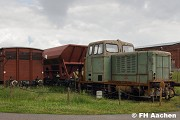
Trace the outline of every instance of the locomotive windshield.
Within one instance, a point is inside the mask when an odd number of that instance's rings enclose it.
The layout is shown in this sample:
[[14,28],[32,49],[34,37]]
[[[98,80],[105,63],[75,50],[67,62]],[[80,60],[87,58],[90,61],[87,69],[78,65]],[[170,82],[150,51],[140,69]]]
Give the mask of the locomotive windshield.
[[89,49],[89,55],[93,54],[92,53],[92,48],[94,47],[90,46]]
[[103,52],[103,44],[96,44],[94,47],[94,52],[95,56],[97,54],[102,54]]
[[118,49],[118,45],[116,44],[106,44],[106,51],[108,52],[115,53],[119,51]]
[[123,52],[134,52],[134,47],[132,46],[123,46]]

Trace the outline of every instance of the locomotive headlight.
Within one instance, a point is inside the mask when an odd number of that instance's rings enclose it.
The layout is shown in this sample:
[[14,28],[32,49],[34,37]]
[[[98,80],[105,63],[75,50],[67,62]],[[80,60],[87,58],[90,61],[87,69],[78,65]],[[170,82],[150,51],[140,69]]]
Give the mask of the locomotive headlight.
[[153,78],[155,81],[156,77],[156,73],[153,73]]
[[44,74],[43,70],[42,73],[43,74]]

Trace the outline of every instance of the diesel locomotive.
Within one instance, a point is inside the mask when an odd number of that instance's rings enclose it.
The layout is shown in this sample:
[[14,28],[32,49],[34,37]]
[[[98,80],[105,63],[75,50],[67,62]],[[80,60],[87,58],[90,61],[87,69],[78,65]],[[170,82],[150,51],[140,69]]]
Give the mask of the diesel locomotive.
[[172,98],[175,94],[174,89],[174,82],[170,79],[172,78],[171,69],[171,55],[169,52],[159,51],[135,51],[133,44],[121,41],[122,40],[105,40],[101,41],[95,42],[89,44],[88,47],[85,59],[85,63],[82,77],[78,80],[79,89],[85,89],[93,92],[101,90],[105,94],[116,93],[118,90],[125,94],[130,95],[142,97],[155,97],[153,96],[159,97],[160,95],[168,99]]

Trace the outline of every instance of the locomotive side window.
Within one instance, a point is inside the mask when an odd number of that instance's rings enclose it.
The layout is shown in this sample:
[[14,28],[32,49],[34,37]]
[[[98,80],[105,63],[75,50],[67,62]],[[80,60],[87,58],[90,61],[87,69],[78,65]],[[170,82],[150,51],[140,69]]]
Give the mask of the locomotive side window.
[[118,45],[116,44],[106,44],[106,51],[108,52],[115,53],[119,51],[118,49]]
[[102,54],[103,52],[103,44],[98,44],[94,46],[94,52],[95,56],[97,54]]
[[89,55],[92,55],[92,46],[90,46],[89,49]]
[[123,52],[134,52],[134,50],[133,46],[123,46]]

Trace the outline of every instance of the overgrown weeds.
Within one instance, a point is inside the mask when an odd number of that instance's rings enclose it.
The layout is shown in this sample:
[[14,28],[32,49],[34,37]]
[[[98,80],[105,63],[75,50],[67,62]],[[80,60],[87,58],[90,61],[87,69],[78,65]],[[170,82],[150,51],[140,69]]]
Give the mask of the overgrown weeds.
[[[118,100],[106,99],[107,98],[97,99],[93,96],[88,95],[85,93],[80,94],[78,93],[70,92],[69,101],[68,103],[67,98],[67,88],[61,87],[46,87],[30,88],[26,89],[14,88],[10,90],[10,88],[4,88],[0,85],[0,112],[29,113],[53,114],[117,114],[145,112],[163,112],[180,111],[180,97],[178,96],[177,96],[173,98],[169,101],[167,101],[163,99],[162,106],[159,106],[159,102],[157,101],[153,103],[149,101],[140,101],[124,100],[120,101],[120,106]],[[180,88],[176,88],[176,91],[179,92]]]

